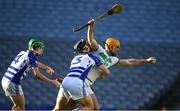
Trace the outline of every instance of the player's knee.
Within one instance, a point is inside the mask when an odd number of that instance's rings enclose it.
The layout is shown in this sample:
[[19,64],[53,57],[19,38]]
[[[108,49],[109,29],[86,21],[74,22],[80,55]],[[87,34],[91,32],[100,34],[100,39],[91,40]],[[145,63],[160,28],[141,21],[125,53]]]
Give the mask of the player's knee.
[[18,105],[14,104],[12,108],[12,110],[25,110],[25,106],[23,105]]
[[59,111],[59,109],[55,108],[51,111]]
[[56,104],[54,108],[52,111],[59,111],[58,106]]
[[12,110],[25,110],[25,108],[20,106],[14,106],[13,105]]
[[59,105],[60,104],[56,104],[53,110],[51,111],[59,111],[60,109],[60,107],[62,111],[63,107],[62,109]]
[[94,110],[94,106],[90,106],[90,108],[89,106],[90,110]]
[[99,104],[94,106],[94,110],[100,110],[100,108]]
[[92,104],[88,104],[88,106],[89,110],[93,110],[94,109],[94,105]]
[[21,110],[25,110],[25,104],[21,103],[23,104],[18,105],[20,111]]
[[60,104],[57,103],[54,108],[53,111],[57,111],[65,109],[64,108],[64,106]]
[[18,110],[18,107],[15,105],[13,105],[11,109],[12,110]]
[[23,106],[18,106],[18,110],[25,110],[25,107]]
[[100,110],[100,106],[98,102],[94,102],[94,110]]
[[65,106],[66,100],[67,99],[62,98],[61,99],[57,99],[56,104],[54,110],[56,111],[63,110]]

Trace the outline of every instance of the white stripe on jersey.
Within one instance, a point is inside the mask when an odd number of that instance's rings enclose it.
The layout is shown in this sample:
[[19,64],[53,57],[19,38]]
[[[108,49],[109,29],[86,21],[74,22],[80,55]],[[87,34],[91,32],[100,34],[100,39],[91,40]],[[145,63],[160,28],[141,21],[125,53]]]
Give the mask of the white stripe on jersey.
[[13,78],[15,76],[6,72],[5,75],[11,78]]
[[15,83],[18,84],[20,83],[20,79],[21,80],[25,77],[27,73],[31,68],[32,67],[37,67],[37,63],[36,65],[37,60],[36,56],[31,51],[27,50],[28,51],[21,51],[15,58],[11,63],[6,72],[4,77],[5,77]]
[[69,73],[68,74],[68,75],[75,74],[75,75],[79,75],[80,77],[81,73],[75,72],[71,72]]
[[8,68],[8,71],[10,71],[14,73],[14,74],[18,72],[10,68]]

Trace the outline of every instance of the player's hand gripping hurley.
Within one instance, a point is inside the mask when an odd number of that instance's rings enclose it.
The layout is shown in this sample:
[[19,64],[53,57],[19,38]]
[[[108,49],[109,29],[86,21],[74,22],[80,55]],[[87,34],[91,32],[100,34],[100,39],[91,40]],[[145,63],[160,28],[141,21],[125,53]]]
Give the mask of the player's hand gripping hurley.
[[[97,21],[103,18],[113,14],[117,14],[122,12],[123,8],[123,6],[119,4],[115,4],[111,9],[106,12],[95,18],[93,19],[96,21]],[[76,32],[88,26],[89,24],[88,22],[87,24],[80,27],[76,29],[73,28],[73,32]]]
[[57,81],[60,83],[62,83],[62,82],[64,78],[65,77],[60,74],[56,72],[54,72],[51,74],[57,77],[56,80]]

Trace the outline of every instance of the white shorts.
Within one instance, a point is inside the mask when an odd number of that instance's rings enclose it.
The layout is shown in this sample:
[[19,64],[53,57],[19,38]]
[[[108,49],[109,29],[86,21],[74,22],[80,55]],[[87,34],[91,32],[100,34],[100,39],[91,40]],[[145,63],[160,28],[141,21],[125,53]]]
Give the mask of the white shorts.
[[88,92],[90,95],[94,94],[94,93],[90,85],[88,85],[90,84],[85,82],[85,86],[87,87]]
[[3,77],[1,82],[3,90],[4,90],[6,96],[12,96],[23,95],[23,91],[21,85],[18,85],[12,82],[6,78]]
[[67,99],[71,96],[67,93],[65,93],[64,89],[62,87],[62,86],[61,84],[58,94],[58,98],[65,98]]
[[[70,96],[67,92],[66,93],[62,87],[62,86],[61,84],[58,94],[58,98],[64,98],[68,99]],[[90,85],[86,83],[85,82],[86,89],[87,87],[88,94],[90,94],[90,95],[94,94],[93,90],[92,90]]]
[[63,88],[65,93],[68,93],[73,100],[76,100],[81,99],[89,95],[90,95],[88,91],[88,88],[86,87],[84,82],[80,79],[76,77],[65,77],[62,83],[62,88]]

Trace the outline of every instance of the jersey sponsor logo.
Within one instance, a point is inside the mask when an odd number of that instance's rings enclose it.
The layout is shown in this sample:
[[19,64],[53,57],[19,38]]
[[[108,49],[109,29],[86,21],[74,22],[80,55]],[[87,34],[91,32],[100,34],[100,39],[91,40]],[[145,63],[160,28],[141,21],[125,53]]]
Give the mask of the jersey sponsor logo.
[[104,63],[105,66],[110,66],[110,65],[112,62],[109,56],[108,56],[104,53],[99,53],[99,55],[101,59]]

